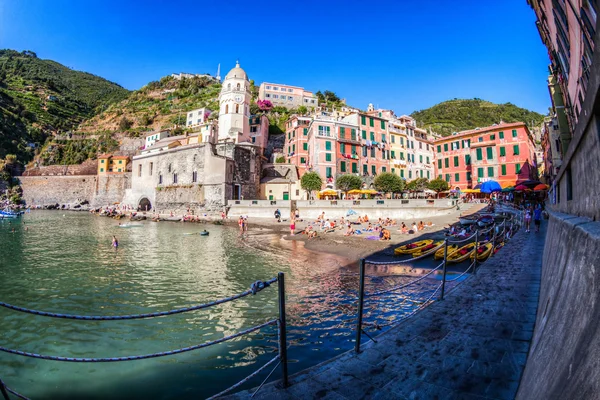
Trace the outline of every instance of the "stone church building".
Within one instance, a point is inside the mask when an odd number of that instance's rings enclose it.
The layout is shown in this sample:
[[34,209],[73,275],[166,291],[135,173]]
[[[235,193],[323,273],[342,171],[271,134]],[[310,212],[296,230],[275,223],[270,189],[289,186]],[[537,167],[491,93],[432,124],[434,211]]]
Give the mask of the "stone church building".
[[[132,158],[132,173],[131,188],[126,191],[123,203],[134,205],[142,210],[175,211],[192,209],[197,213],[221,211],[227,200],[238,199],[257,199],[259,194],[261,166],[266,138],[259,137],[250,130],[250,105],[251,99],[250,84],[247,74],[238,63],[224,78],[219,100],[218,126],[209,123],[198,132],[161,139]],[[266,134],[263,128],[262,135]]]

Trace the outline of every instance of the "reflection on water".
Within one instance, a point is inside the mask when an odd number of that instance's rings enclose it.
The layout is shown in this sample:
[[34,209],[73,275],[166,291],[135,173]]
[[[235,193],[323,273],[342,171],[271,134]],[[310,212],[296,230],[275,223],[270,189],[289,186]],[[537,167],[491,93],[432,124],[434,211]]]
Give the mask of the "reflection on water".
[[[205,226],[169,223],[142,223],[140,227],[121,228],[115,220],[76,213],[40,212],[25,215],[25,223],[0,221],[0,300],[31,308],[76,314],[110,315],[160,311],[204,302],[244,291],[256,279],[267,280],[281,271],[286,274],[291,374],[351,349],[358,287],[355,264],[336,256],[312,253],[304,249],[303,243],[283,241],[280,236],[258,228],[241,237],[236,229],[209,225],[210,236],[196,235]],[[10,386],[33,398],[124,398],[139,397],[173,399],[189,396],[201,398],[216,393],[244,377],[275,355],[277,350],[277,333],[273,326],[226,343],[179,355],[146,360],[116,363],[73,364],[33,359],[4,353],[0,355],[1,378]],[[121,321],[80,321],[51,319],[0,309],[0,345],[43,354],[79,357],[106,357],[145,354],[179,348],[213,340],[277,317],[277,288],[273,287],[251,296],[205,310],[154,319]],[[397,318],[418,306],[418,301],[406,301],[407,297],[419,300],[436,284],[435,279],[425,279],[420,283],[376,303],[366,303],[366,321],[384,321]],[[390,269],[373,268],[369,270],[368,290],[400,284],[411,277],[389,277]],[[111,235],[116,235],[120,243],[118,251],[111,249]],[[246,386],[256,385],[264,376]]]

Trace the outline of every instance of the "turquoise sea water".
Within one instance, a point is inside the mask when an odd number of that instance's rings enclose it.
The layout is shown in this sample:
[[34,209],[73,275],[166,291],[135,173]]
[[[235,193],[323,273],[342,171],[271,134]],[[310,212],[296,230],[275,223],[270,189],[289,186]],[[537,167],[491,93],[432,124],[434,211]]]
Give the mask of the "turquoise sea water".
[[[209,225],[141,222],[137,227],[121,228],[116,220],[80,213],[35,211],[20,220],[0,222],[0,301],[30,308],[70,314],[109,315],[161,311],[202,303],[245,291],[254,280],[274,278],[280,270],[286,274],[290,374],[352,349],[354,336],[351,320],[355,315],[357,282],[356,266],[343,258],[306,251],[302,243],[283,241],[280,236],[251,226],[250,232],[242,238],[235,228]],[[71,363],[33,359],[0,352],[0,376],[7,385],[33,399],[60,399],[202,398],[212,395],[238,381],[275,356],[277,349],[277,333],[274,326],[229,342],[178,355],[146,360],[115,363]],[[76,357],[109,357],[145,354],[179,348],[214,340],[277,317],[277,285],[258,294],[205,310],[154,319],[119,321],[82,321],[55,319],[21,313],[0,307],[0,346],[43,354]],[[371,310],[369,317],[399,317],[416,306],[393,296],[380,308]],[[112,234],[121,242],[117,252],[111,246]],[[267,374],[263,374],[243,387],[256,386]],[[205,228],[210,231],[210,236],[189,235]],[[278,370],[272,378],[281,377]]]

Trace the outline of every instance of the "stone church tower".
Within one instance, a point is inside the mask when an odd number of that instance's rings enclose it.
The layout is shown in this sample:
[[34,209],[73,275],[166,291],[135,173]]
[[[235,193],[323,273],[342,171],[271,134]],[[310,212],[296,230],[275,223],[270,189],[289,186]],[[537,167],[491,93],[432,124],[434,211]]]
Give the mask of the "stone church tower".
[[251,141],[249,121],[250,113],[249,107],[251,100],[250,84],[246,73],[237,62],[235,67],[226,76],[223,82],[219,100],[218,141],[232,141],[237,144],[242,143],[247,143]]

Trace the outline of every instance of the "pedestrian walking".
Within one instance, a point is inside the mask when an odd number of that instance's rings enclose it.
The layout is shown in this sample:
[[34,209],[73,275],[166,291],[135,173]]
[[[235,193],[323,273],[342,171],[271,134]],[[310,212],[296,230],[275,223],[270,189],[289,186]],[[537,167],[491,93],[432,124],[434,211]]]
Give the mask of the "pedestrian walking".
[[536,230],[535,232],[538,233],[540,229],[542,214],[542,210],[540,206],[538,205],[534,211],[534,222]]
[[529,233],[530,231],[530,225],[532,216],[531,214],[531,210],[526,208],[524,220],[525,223],[526,233]]

